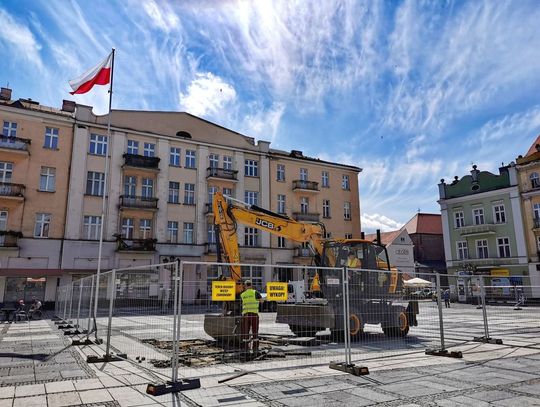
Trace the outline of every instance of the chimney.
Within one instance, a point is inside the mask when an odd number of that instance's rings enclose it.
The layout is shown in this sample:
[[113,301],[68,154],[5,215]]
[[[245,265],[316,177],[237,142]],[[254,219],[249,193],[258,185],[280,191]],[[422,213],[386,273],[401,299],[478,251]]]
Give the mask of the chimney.
[[62,107],[62,109],[60,110],[67,112],[75,112],[76,104],[74,101],[68,100],[63,100]]
[[11,100],[12,90],[13,89],[1,87],[0,90],[0,100]]
[[439,184],[438,185],[439,191],[439,195],[441,199],[446,199],[446,187],[445,180],[443,179],[441,179]]

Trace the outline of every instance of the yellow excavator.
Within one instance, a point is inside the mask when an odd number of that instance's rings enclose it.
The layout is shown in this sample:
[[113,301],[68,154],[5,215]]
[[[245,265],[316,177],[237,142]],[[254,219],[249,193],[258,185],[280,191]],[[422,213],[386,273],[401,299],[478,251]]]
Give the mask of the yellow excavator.
[[[276,322],[287,324],[294,333],[300,336],[314,336],[319,331],[329,329],[336,339],[342,338],[344,333],[343,270],[351,253],[361,262],[362,271],[348,270],[350,321],[350,334],[353,341],[362,337],[365,324],[380,324],[385,335],[395,337],[406,337],[410,326],[417,326],[418,303],[414,300],[404,303],[401,299],[401,281],[395,268],[390,267],[386,248],[379,243],[361,239],[325,239],[325,226],[321,223],[299,222],[285,215],[275,213],[255,205],[249,205],[216,192],[213,197],[213,207],[218,263],[224,263],[218,279],[233,280],[236,284],[237,301],[225,302],[222,314],[206,314],[204,322],[205,332],[219,343],[229,346],[238,341],[240,333],[239,325],[241,316],[239,295],[243,288],[240,254],[237,233],[238,224],[259,229],[298,243],[307,243],[312,251],[316,271],[312,278],[309,296],[300,303],[278,303]],[[340,269],[326,269],[331,267]]]

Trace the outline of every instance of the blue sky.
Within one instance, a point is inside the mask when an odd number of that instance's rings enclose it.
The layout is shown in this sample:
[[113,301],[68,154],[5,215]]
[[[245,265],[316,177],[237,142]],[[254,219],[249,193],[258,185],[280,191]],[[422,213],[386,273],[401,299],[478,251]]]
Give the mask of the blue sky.
[[[59,106],[69,90],[67,82],[104,58],[112,46],[117,48],[114,108],[187,111],[250,136],[271,141],[276,148],[303,150],[305,154],[363,167],[359,180],[363,230],[381,227],[387,231],[399,227],[419,210],[439,213],[437,185],[440,179],[465,175],[473,162],[482,170],[496,171],[501,162],[508,163],[527,150],[540,130],[540,8],[537,1],[370,1],[180,1],[39,1],[0,1],[0,85],[14,88],[14,97],[29,97],[51,106]],[[98,113],[106,112],[106,88],[75,97],[77,102],[93,105]]]

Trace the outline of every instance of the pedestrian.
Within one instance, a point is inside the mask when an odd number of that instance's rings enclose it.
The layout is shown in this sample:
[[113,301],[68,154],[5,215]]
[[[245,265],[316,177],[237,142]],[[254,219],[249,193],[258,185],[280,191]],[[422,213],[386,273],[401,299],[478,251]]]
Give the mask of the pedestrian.
[[242,306],[241,336],[243,343],[243,350],[247,353],[249,346],[249,334],[251,329],[253,344],[252,349],[255,354],[258,352],[259,344],[258,334],[259,324],[259,305],[263,300],[261,295],[259,292],[252,288],[252,284],[250,280],[246,280],[244,283],[244,290],[241,295]]
[[442,297],[444,299],[445,305],[446,308],[450,308],[450,291],[448,289],[443,292]]

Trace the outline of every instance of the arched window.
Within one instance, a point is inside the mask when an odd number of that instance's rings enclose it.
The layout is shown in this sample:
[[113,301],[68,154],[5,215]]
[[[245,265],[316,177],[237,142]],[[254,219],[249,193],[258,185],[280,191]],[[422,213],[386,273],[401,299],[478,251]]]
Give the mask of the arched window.
[[531,184],[532,188],[536,188],[540,187],[540,178],[538,173],[536,172],[532,172],[529,177],[531,181]]

